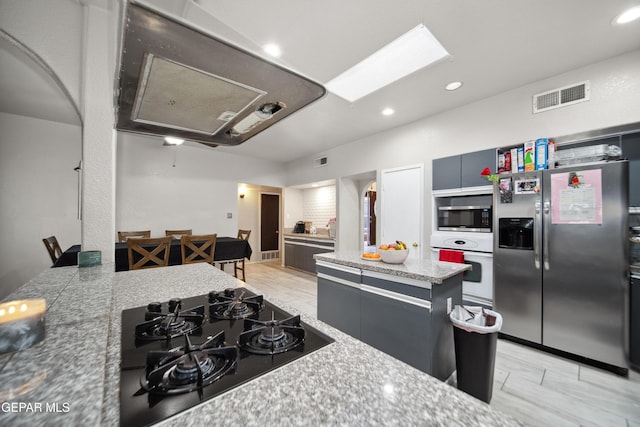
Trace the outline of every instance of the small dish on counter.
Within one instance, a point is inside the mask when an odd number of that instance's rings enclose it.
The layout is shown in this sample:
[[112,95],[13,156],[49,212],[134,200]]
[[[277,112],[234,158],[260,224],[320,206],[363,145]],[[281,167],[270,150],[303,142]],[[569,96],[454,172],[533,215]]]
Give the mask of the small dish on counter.
[[361,259],[368,261],[372,261],[377,262],[381,261],[381,255],[378,253],[364,253],[361,255]]

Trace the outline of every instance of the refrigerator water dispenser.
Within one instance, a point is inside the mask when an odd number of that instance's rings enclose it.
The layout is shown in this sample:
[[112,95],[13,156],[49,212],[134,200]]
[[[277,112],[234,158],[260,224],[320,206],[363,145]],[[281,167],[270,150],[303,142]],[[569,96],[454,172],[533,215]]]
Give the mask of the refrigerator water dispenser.
[[499,218],[499,228],[498,232],[499,248],[511,249],[532,250],[534,249],[534,218]]

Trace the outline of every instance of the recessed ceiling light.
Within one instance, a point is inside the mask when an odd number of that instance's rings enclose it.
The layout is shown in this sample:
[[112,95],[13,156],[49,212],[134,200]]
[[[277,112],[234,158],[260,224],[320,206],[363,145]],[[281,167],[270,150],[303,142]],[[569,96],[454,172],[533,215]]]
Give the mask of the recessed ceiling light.
[[640,18],[640,6],[637,6],[627,10],[621,14],[616,17],[613,22],[616,24],[625,24],[633,21]]
[[381,114],[387,116],[393,115],[395,112],[395,110],[391,108],[386,108],[382,110]]
[[445,87],[445,89],[449,91],[453,91],[459,88],[463,85],[463,83],[459,81],[449,82]]
[[184,141],[184,139],[173,137],[164,137],[164,140],[167,145],[181,145]]
[[326,84],[328,90],[350,102],[355,101],[416,71],[450,55],[445,49],[424,25],[421,24],[402,35],[338,76]]
[[268,54],[271,56],[276,57],[280,57],[282,53],[281,49],[278,45],[273,43],[269,43],[269,44],[264,45],[263,50]]

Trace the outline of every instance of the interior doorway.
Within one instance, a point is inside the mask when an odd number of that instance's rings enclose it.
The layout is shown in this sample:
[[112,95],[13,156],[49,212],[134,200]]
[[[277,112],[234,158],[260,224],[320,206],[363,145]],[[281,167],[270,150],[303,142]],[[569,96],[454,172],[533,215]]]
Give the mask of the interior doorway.
[[377,221],[377,213],[376,204],[377,196],[376,183],[374,180],[365,190],[363,201],[363,242],[364,246],[363,249],[365,252],[370,251],[374,251],[377,245],[376,227]]
[[381,171],[380,186],[380,234],[379,239],[382,243],[391,242],[398,240],[406,242],[410,246],[409,257],[422,259],[423,213],[423,204],[424,194],[423,190],[424,180],[424,168],[423,164],[409,166],[390,169]]
[[279,251],[279,235],[280,213],[280,196],[277,194],[272,194],[262,193],[260,200],[260,237],[261,252]]

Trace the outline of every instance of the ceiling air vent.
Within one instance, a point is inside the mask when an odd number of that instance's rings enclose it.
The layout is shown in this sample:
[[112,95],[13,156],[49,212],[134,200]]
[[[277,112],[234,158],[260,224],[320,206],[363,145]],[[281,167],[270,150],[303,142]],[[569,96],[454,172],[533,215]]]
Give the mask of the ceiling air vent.
[[533,95],[533,114],[582,102],[588,101],[590,96],[589,85],[589,80],[581,83],[556,89],[539,94]]
[[322,167],[327,165],[328,164],[328,160],[327,157],[320,157],[313,160],[314,167]]

